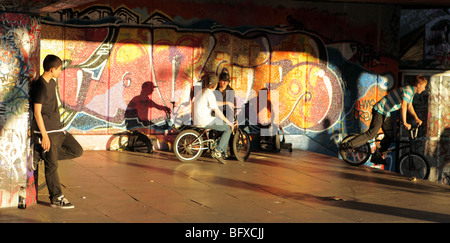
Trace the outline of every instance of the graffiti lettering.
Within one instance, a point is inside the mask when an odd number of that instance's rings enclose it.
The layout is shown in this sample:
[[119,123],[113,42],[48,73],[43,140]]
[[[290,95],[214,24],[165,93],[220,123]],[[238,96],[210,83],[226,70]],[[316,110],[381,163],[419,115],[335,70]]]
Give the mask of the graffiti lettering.
[[357,104],[355,107],[355,114],[354,118],[357,120],[361,119],[363,121],[368,122],[366,121],[371,121],[372,118],[371,113],[372,107],[375,105],[376,101],[377,100],[372,99],[370,100],[358,100]]
[[38,48],[40,32],[40,23],[39,18],[17,13],[0,13],[0,20],[3,24],[4,28],[0,28],[0,34],[2,38],[0,42],[0,156],[0,193],[2,197],[0,200],[0,207],[4,207],[17,205],[17,197],[20,187],[27,187],[27,200],[31,202],[35,198],[36,194],[32,189],[29,180],[28,165],[30,149],[29,138],[29,110],[28,98],[29,82],[38,72],[39,55]]

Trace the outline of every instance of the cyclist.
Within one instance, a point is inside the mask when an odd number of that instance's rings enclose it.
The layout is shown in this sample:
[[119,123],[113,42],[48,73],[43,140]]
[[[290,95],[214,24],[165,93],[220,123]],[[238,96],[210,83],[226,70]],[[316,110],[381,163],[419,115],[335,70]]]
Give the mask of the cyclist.
[[393,122],[391,117],[391,113],[400,109],[401,109],[401,121],[407,130],[411,130],[411,124],[407,123],[407,112],[409,112],[413,117],[417,125],[419,126],[423,123],[418,117],[412,105],[412,101],[415,94],[419,94],[423,92],[427,84],[426,78],[421,75],[417,75],[412,85],[398,88],[390,92],[374,105],[372,112],[372,119],[369,128],[366,132],[360,134],[348,142],[344,143],[341,143],[340,148],[342,150],[359,147],[376,136],[381,127],[384,133],[384,137],[380,144],[380,148],[375,151],[374,156],[374,162],[377,164],[386,164],[386,161],[382,158],[382,153],[388,149],[394,137],[393,130]]
[[[221,136],[220,141],[217,147],[212,152],[213,157],[217,159],[222,163],[225,164],[224,157],[225,159],[228,144],[234,127],[233,123],[228,120],[220,110],[217,103],[216,97],[213,92],[216,88],[218,84],[218,78],[215,74],[210,76],[205,76],[203,80],[205,83],[204,87],[201,91],[196,93],[193,101],[194,105],[193,114],[194,112],[194,125],[198,125],[205,128],[224,132]],[[215,114],[215,117],[211,115],[213,110]]]

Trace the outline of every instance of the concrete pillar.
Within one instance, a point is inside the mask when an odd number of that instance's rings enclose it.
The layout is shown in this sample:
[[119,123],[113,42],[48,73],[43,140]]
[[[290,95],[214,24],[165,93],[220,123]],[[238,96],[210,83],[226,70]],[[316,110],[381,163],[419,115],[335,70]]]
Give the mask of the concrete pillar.
[[28,205],[32,204],[36,202],[36,194],[33,171],[30,169],[31,157],[30,134],[30,116],[28,94],[31,82],[39,76],[40,48],[39,49],[40,42],[41,26],[39,16],[28,14],[18,13],[0,12],[0,134],[0,208],[5,207],[18,207],[19,195],[24,196]]

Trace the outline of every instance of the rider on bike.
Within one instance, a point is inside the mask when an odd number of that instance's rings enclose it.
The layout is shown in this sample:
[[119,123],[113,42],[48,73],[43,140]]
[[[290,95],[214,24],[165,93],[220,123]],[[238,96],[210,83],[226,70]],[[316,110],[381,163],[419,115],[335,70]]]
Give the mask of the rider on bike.
[[[203,80],[204,82],[204,86],[200,92],[197,92],[193,101],[194,105],[193,114],[194,112],[194,124],[205,128],[224,132],[221,136],[220,141],[218,145],[213,152],[213,157],[217,158],[221,163],[225,163],[224,159],[226,156],[227,147],[232,133],[234,128],[233,123],[228,120],[220,110],[217,103],[216,97],[213,92],[216,88],[218,84],[218,79],[217,75],[212,75],[210,76],[205,76]],[[211,115],[213,110],[215,114],[215,117]]]
[[400,87],[390,92],[374,105],[372,112],[373,116],[368,130],[365,132],[360,134],[353,139],[340,145],[340,149],[343,150],[359,147],[376,136],[381,127],[384,133],[384,137],[380,144],[380,148],[375,151],[374,156],[375,163],[382,164],[387,164],[382,155],[383,152],[387,151],[394,137],[393,130],[393,122],[391,117],[391,113],[400,109],[401,109],[401,118],[403,123],[407,130],[411,130],[411,124],[407,124],[407,111],[412,115],[419,127],[423,122],[418,118],[412,105],[412,101],[415,94],[419,94],[423,92],[427,84],[426,78],[422,75],[418,75],[411,86]]

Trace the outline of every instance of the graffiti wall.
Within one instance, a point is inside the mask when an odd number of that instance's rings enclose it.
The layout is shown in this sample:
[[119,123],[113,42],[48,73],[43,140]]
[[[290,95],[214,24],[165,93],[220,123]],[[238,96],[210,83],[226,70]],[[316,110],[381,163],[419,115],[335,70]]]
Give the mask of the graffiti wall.
[[34,188],[34,177],[32,172],[29,168],[30,159],[29,120],[29,114],[28,93],[30,82],[39,74],[39,59],[40,23],[39,18],[21,14],[2,12],[0,16],[0,80],[1,84],[0,89],[0,198],[0,207],[18,206],[19,190],[26,190],[27,199],[27,203],[34,203],[36,199],[36,192]]
[[401,46],[400,64],[406,68],[410,68],[448,70],[450,66],[450,9],[440,8],[442,9],[407,9],[401,10],[400,32]]
[[[225,1],[207,1],[203,3],[155,0],[151,1],[101,1],[88,5],[49,14],[43,17],[41,51],[41,59],[51,53],[64,59],[65,66],[58,83],[64,124],[71,133],[81,135],[110,135],[126,129],[138,129],[163,141],[170,141],[170,124],[188,124],[190,120],[192,90],[204,73],[215,74],[226,68],[231,76],[230,86],[236,91],[237,105],[244,113],[245,120],[255,127],[270,120],[283,127],[288,139],[295,147],[331,155],[337,155],[337,145],[346,134],[365,130],[370,122],[372,105],[395,85],[398,73],[397,52],[399,9],[394,6],[280,1],[269,3]],[[264,102],[260,97],[268,97]]]
[[429,110],[427,133],[428,140],[426,141],[424,151],[430,161],[432,168],[437,171],[433,171],[433,180],[450,186],[450,153],[449,149],[450,143],[450,103],[449,99],[450,95],[450,72],[443,73],[435,75],[430,78],[430,91],[428,108]]

